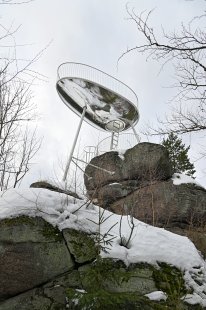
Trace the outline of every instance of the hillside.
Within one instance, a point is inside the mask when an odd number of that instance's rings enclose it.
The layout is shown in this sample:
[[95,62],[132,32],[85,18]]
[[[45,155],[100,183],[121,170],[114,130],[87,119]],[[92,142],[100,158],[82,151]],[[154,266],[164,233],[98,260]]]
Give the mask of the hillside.
[[[188,293],[181,297],[186,302],[192,305],[198,304],[206,308],[206,263],[191,241],[186,237],[180,236],[160,228],[151,226],[131,217],[117,215],[96,206],[89,201],[78,199],[44,189],[38,189],[18,190],[12,189],[3,194],[0,201],[0,218],[2,222],[5,219],[13,219],[17,217],[24,216],[42,218],[60,231],[67,229],[72,229],[76,231],[87,233],[96,242],[99,253],[102,258],[107,258],[124,262],[127,268],[132,265],[142,263],[151,265],[157,268],[163,263],[177,267],[182,273],[183,277]],[[152,299],[167,299],[167,290],[164,292],[148,292],[153,294],[148,296]],[[1,231],[0,243],[4,237]],[[130,239],[131,226],[133,226],[133,231]],[[2,303],[0,309],[8,309],[3,307],[4,303]],[[16,242],[22,242],[17,240]]]

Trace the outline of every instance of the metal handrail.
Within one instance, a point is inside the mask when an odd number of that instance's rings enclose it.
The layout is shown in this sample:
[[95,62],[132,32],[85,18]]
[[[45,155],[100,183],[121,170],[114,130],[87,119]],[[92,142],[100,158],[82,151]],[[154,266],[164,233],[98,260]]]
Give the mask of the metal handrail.
[[119,94],[125,98],[127,98],[131,103],[137,107],[138,107],[138,98],[135,92],[127,85],[116,78],[104,72],[89,65],[84,64],[75,62],[65,62],[60,65],[57,70],[57,76],[58,80],[68,77],[69,78],[76,78],[85,79],[88,81],[90,81],[103,86],[112,91]]
[[[123,143],[124,145],[127,137],[128,137],[130,141],[130,148],[134,146],[135,144],[140,142],[140,138],[139,136],[139,141],[137,141],[137,137],[132,133],[120,133],[119,136],[120,141],[119,139],[118,149],[121,149],[128,148],[128,146],[122,145],[122,140],[123,138]],[[107,136],[98,143],[96,147],[96,155],[100,155],[104,153],[109,151],[111,149],[109,148],[111,137],[109,136]],[[103,144],[105,143],[106,145]]]

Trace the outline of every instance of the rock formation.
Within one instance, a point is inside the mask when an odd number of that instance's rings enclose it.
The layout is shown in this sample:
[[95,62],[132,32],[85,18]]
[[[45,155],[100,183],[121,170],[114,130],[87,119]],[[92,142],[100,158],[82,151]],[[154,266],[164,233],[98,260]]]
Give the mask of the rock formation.
[[106,169],[112,173],[103,172],[95,167],[88,165],[85,170],[85,183],[88,197],[98,205],[115,213],[125,215],[131,215],[140,220],[152,225],[164,228],[176,233],[187,236],[192,239],[198,249],[206,256],[206,190],[195,184],[186,184],[174,185],[171,179],[173,173],[167,152],[162,145],[148,143],[141,143],[126,151],[123,157],[116,152],[108,152],[91,160],[91,164]]
[[[174,303],[178,303],[184,309],[192,309],[190,305],[184,304],[181,298],[186,292],[183,276],[179,270],[164,263],[160,263],[158,268],[144,263],[132,264],[127,268],[122,261],[114,261],[108,258],[103,259],[98,256],[98,251],[93,238],[85,233],[71,229],[65,229],[61,232],[40,218],[32,218],[24,216],[2,220],[0,222],[0,306],[0,310],[26,310],[75,309],[79,310],[86,309],[141,309],[147,310],[160,309],[174,309]],[[167,301],[159,303],[151,301],[143,295],[160,289],[169,295]]]
[[[94,235],[68,228],[61,231],[57,229],[40,217],[29,217],[24,215],[0,220],[0,310],[55,310],[72,309],[76,310],[89,309],[122,310],[129,309],[160,310],[167,309],[171,310],[176,309],[188,310],[193,309],[203,309],[200,305],[188,305],[181,298],[191,292],[185,284],[185,278],[181,271],[175,267],[158,261],[155,266],[147,263],[137,263],[126,266],[122,261],[109,258],[103,258],[99,255],[100,249],[96,237],[96,229]],[[89,197],[101,206],[119,214],[130,214],[144,221],[190,237],[202,253],[206,254],[205,226],[206,214],[206,190],[193,184],[174,185],[171,179],[172,173],[167,151],[161,146],[149,143],[142,143],[120,155],[116,152],[110,152],[93,159],[91,163],[109,171],[103,172],[91,166],[87,166],[85,173],[85,182]],[[167,295],[167,300],[157,301],[150,300],[144,295],[156,291],[161,291]],[[49,184],[37,184],[32,186],[63,192]],[[201,286],[201,269],[194,280]],[[121,249],[128,251],[120,245]]]
[[166,180],[171,177],[172,173],[171,165],[169,161],[168,153],[164,147],[160,145],[149,143],[140,143],[131,149],[127,150],[124,155],[120,154],[117,152],[108,152],[96,157],[92,159],[90,163],[111,172],[112,173],[108,173],[98,169],[90,165],[87,166],[85,170],[85,185],[88,191],[94,191],[105,185],[124,181],[130,182],[132,180],[142,182],[154,180]]

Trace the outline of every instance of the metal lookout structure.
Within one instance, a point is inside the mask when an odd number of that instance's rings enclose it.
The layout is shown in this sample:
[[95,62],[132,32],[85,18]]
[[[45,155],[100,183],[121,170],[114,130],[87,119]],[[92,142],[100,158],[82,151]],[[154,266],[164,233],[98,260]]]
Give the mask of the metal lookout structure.
[[57,91],[64,104],[80,117],[80,120],[74,140],[68,161],[66,167],[63,179],[65,182],[76,144],[83,120],[87,122],[91,125],[100,130],[111,132],[111,137],[110,150],[114,149],[118,146],[119,133],[132,128],[138,143],[139,139],[134,127],[139,120],[138,99],[134,91],[124,83],[104,72],[88,65],[78,63],[69,62],[59,65],[57,72],[57,81],[56,85]]

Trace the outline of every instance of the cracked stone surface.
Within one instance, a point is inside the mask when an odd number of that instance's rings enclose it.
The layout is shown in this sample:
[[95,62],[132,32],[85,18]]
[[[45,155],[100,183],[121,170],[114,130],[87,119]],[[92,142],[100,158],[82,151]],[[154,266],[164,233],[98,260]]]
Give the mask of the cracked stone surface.
[[22,216],[22,217],[15,218],[4,220],[0,222],[0,289],[0,301],[28,290],[49,281],[55,277],[73,269],[74,263],[65,243],[65,240],[60,232],[42,219],[38,218],[31,218]]
[[0,310],[27,310],[29,309],[34,310],[57,310],[55,309],[61,310],[66,309],[66,291],[68,287],[74,288],[81,287],[80,279],[78,271],[74,270],[74,271],[67,273],[61,277],[59,277],[43,286],[33,289],[12,298],[10,298],[0,304]]

